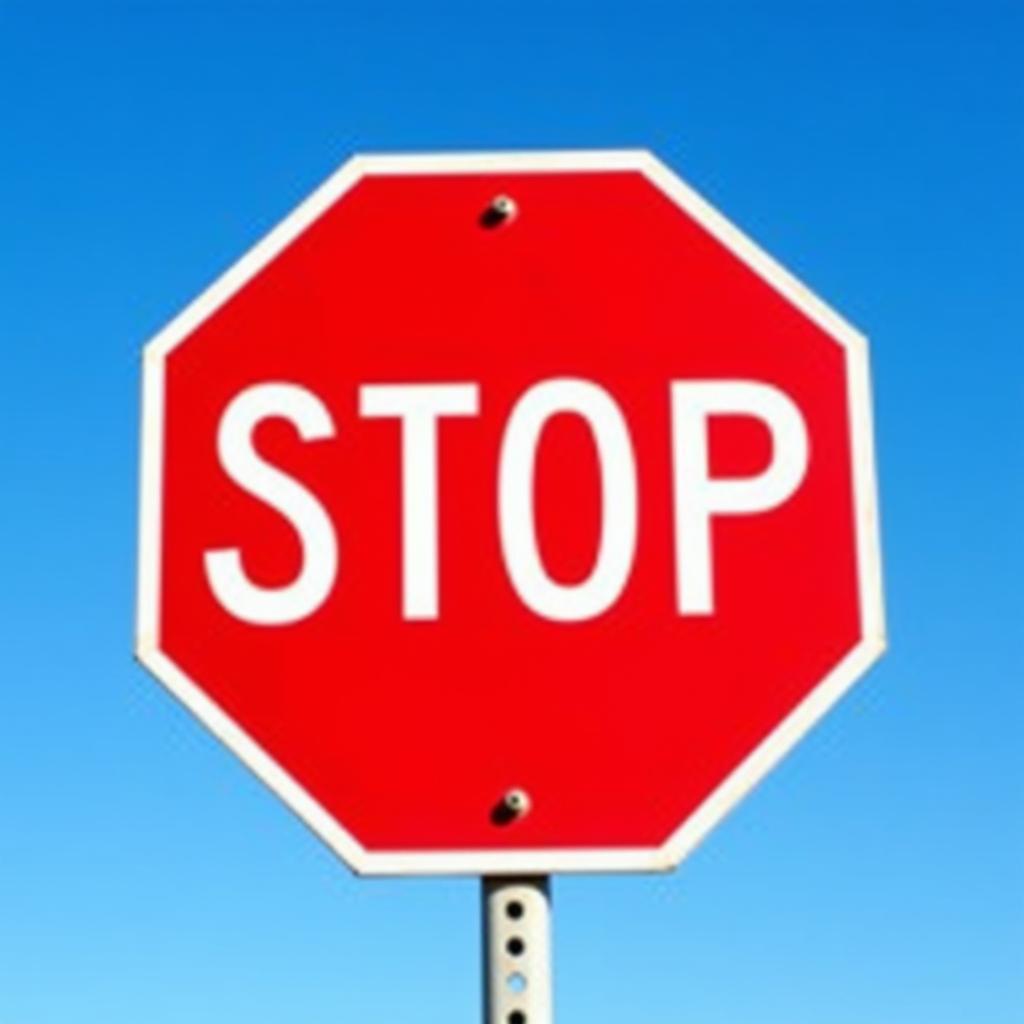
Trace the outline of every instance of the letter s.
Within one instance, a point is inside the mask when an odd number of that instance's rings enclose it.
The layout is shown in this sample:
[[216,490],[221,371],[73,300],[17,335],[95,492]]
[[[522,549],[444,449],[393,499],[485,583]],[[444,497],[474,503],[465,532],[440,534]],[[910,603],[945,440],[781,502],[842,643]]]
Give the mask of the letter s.
[[332,524],[322,505],[306,488],[259,456],[252,443],[254,430],[261,420],[277,416],[287,419],[305,441],[334,436],[334,426],[327,408],[313,393],[295,384],[265,383],[246,388],[230,402],[220,420],[217,439],[218,456],[227,475],[245,491],[258,498],[285,517],[298,534],[302,550],[301,570],[292,582],[280,587],[263,587],[252,582],[244,570],[238,547],[207,551],[204,556],[205,570],[213,593],[225,609],[239,620],[258,625],[287,625],[309,616],[325,601],[335,581],[338,567],[338,547]]

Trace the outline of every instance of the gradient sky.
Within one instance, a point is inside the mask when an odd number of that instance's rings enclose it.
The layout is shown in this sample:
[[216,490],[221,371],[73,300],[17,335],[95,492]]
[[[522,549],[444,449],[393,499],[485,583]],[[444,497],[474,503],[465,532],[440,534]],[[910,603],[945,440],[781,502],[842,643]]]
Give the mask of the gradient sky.
[[270,1024],[468,1024],[479,1019],[478,898],[473,881],[359,881],[132,661],[139,350],[145,340],[354,151],[648,146],[872,338],[891,652],[675,875],[557,880],[555,954],[558,1019],[596,1024],[1013,1024],[1024,1019],[1024,784],[1021,626],[1024,400],[1024,203],[1024,7],[1017,3],[418,4],[0,3],[0,403],[3,530],[0,601],[0,1016],[1,1024]]

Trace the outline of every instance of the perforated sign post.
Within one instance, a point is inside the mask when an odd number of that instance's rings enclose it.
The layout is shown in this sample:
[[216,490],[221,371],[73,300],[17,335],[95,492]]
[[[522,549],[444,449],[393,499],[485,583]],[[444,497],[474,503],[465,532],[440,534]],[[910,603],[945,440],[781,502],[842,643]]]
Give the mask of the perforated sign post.
[[[866,341],[646,152],[353,158],[145,348],[138,657],[358,873],[486,875],[492,1019],[543,1024],[546,998],[546,875],[561,871],[648,871],[674,867],[881,653],[883,631]],[[528,981],[521,993],[505,984],[511,973]]]

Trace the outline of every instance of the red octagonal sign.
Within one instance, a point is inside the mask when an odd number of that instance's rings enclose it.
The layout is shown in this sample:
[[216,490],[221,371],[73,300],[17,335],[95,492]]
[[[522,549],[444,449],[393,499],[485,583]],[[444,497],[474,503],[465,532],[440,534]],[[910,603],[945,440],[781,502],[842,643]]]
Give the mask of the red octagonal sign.
[[354,158],[148,344],[145,354],[138,654],[143,662],[356,870],[368,873],[481,873],[656,869],[674,866],[881,653],[883,632],[866,346],[863,338],[646,152]]

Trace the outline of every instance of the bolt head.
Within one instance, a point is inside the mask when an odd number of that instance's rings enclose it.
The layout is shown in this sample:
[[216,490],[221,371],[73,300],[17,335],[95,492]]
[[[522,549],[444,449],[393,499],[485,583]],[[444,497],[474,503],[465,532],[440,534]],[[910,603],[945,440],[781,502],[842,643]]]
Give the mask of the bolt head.
[[503,194],[497,196],[491,201],[490,208],[495,215],[503,219],[509,219],[515,215],[517,211],[517,206],[514,200],[508,195]]
[[503,798],[503,804],[511,814],[520,817],[528,813],[531,805],[530,797],[525,790],[518,788],[513,788],[506,792]]

